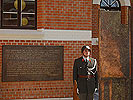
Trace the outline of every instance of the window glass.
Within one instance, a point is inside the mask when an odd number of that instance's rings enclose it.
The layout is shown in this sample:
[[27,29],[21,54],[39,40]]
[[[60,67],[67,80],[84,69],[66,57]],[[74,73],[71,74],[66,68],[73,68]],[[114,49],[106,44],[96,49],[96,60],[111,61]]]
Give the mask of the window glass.
[[17,18],[18,13],[16,7],[15,9],[14,4],[15,0],[3,0],[3,6],[2,4],[3,9],[2,10],[3,14],[2,18],[3,16],[2,21],[2,26],[17,26],[18,19]]
[[35,19],[34,21],[35,17],[35,2],[32,2],[35,0],[24,0],[24,3],[22,0],[21,7],[22,5],[21,12],[22,12],[21,15],[21,26],[34,27],[35,25]]
[[7,28],[34,28],[36,27],[35,22],[36,24],[36,1],[34,0],[2,0],[2,27]]
[[106,10],[120,10],[120,4],[119,0],[101,0],[101,2],[100,7]]

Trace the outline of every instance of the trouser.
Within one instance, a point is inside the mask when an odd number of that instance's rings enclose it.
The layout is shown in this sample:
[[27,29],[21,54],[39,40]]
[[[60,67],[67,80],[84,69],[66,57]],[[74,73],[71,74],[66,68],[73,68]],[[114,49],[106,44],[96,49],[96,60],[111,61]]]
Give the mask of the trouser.
[[80,100],[93,100],[93,94],[91,93],[89,94],[85,93],[81,93],[79,96]]

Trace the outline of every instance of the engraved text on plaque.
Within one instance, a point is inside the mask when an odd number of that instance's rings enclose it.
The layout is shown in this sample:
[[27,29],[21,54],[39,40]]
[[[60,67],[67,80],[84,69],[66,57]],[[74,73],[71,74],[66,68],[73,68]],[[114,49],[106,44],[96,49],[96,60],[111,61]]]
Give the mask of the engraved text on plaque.
[[2,72],[3,70],[2,77],[2,81],[38,81],[55,80],[62,80],[63,78],[63,46],[16,46],[12,45],[10,46],[6,45],[4,46],[3,47],[3,59]]

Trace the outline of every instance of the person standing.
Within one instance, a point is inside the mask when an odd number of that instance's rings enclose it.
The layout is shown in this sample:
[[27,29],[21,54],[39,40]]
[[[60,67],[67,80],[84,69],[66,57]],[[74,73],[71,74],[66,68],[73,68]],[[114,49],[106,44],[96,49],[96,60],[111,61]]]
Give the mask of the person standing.
[[97,90],[98,86],[98,82],[97,67],[97,63],[96,59],[95,59],[91,57],[90,56],[91,50],[89,46],[83,46],[81,49],[82,56],[79,58],[75,59],[73,69],[73,81],[74,83],[76,79],[77,85],[77,93],[79,96],[80,100],[93,100],[93,96],[95,91]]

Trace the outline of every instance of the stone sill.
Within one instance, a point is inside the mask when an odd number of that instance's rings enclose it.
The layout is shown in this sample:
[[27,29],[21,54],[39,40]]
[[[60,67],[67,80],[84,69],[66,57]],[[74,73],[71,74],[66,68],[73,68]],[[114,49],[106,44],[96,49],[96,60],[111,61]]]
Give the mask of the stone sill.
[[0,29],[0,40],[59,40],[64,41],[62,40],[67,41],[91,41],[92,34],[92,30],[56,30],[46,29],[30,30],[24,30],[20,29],[22,30],[16,29]]

